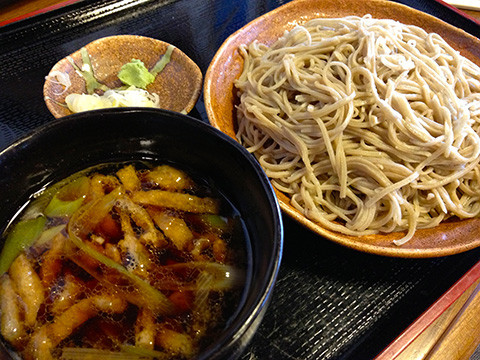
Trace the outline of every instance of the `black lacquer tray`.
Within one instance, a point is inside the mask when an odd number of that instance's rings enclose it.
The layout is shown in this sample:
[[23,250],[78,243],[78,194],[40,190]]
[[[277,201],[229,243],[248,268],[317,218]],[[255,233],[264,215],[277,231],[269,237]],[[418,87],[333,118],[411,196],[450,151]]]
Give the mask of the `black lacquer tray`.
[[[449,257],[429,259],[407,259],[389,258],[361,253],[338,246],[310,232],[285,216],[285,244],[283,261],[272,301],[263,322],[242,359],[372,359],[394,339],[460,277],[480,259],[480,249]],[[199,65],[204,74],[217,49],[228,36],[251,20],[287,2],[283,0],[188,0],[98,1],[84,0],[53,11],[0,27],[0,150],[40,125],[53,120],[43,101],[42,88],[45,76],[58,60],[89,42],[100,37],[119,34],[135,34],[153,37],[176,45]],[[434,0],[400,0],[405,4],[436,16],[476,36],[480,36],[480,26]],[[201,98],[191,115],[208,122]]]

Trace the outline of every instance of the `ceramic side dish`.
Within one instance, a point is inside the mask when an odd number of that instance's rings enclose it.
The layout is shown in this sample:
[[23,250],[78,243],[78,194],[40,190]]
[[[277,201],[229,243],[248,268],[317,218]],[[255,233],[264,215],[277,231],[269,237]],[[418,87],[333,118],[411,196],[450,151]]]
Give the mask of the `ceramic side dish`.
[[[169,60],[161,72],[156,75],[155,80],[146,87],[147,91],[158,95],[160,108],[178,112],[187,113],[193,108],[200,94],[202,83],[202,74],[198,66],[184,53],[179,49],[165,42],[152,38],[134,35],[118,35],[98,39],[89,43],[72,54],[62,59],[54,65],[46,79],[43,91],[46,104],[53,115],[58,118],[72,113],[65,104],[65,98],[70,94],[86,94],[86,81],[76,70],[72,63],[73,61],[80,69],[84,64],[82,51],[84,47],[89,56],[93,73],[98,82],[112,89],[125,85],[118,79],[118,74],[123,65],[128,63],[135,59],[142,61],[147,69],[151,70],[157,62],[165,56],[169,48],[173,48]],[[60,72],[67,75],[71,84],[67,87],[54,75]]]

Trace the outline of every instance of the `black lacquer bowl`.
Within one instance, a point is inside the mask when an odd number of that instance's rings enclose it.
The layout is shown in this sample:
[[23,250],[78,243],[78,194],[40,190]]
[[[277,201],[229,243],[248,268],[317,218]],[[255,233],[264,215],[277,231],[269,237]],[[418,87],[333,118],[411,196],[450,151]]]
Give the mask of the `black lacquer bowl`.
[[51,122],[0,152],[0,232],[4,231],[9,222],[32,195],[48,184],[62,179],[76,172],[91,166],[108,162],[140,160],[166,160],[183,165],[199,174],[205,174],[236,208],[243,219],[250,240],[252,263],[250,275],[247,279],[247,286],[237,311],[222,333],[198,358],[203,359],[236,358],[242,353],[258,326],[267,308],[280,264],[283,245],[283,228],[280,211],[275,195],[265,174],[252,156],[232,139],[207,124],[188,116],[165,110],[155,109],[124,108],[91,111],[72,115]]

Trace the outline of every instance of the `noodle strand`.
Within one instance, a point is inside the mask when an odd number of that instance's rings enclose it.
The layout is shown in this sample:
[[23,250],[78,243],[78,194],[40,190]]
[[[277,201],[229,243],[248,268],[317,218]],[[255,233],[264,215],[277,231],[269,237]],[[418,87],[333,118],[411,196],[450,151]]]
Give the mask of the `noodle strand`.
[[368,16],[331,19],[315,19],[286,33],[271,46],[254,42],[239,49],[244,59],[244,69],[236,84],[240,101],[237,109],[238,125],[237,138],[250,152],[254,153],[275,187],[290,197],[292,206],[325,228],[345,234],[358,236],[370,234],[404,231],[403,237],[394,241],[399,246],[413,237],[416,229],[433,227],[450,217],[468,218],[480,216],[480,68],[457,52],[437,34],[427,34],[422,28]]

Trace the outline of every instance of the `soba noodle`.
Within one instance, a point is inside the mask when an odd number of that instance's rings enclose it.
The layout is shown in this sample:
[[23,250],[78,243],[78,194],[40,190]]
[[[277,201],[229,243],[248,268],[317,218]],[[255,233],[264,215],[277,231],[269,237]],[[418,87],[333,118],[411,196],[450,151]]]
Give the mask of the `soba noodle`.
[[237,137],[257,158],[276,188],[290,197],[292,205],[313,221],[330,230],[354,236],[405,231],[404,237],[394,241],[399,246],[412,238],[416,229],[433,227],[449,217],[470,218],[480,216],[480,68],[451,47],[438,34],[426,32],[421,28],[392,21],[353,16],[333,19],[315,19],[286,33],[270,47],[256,42],[240,48],[244,61],[243,72],[235,84],[239,94]]

